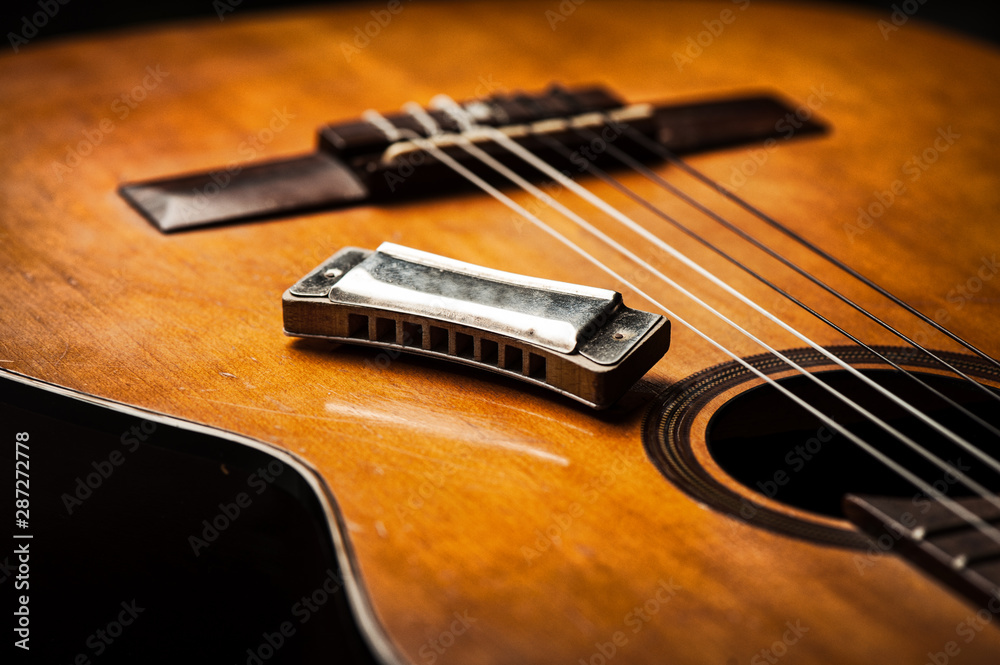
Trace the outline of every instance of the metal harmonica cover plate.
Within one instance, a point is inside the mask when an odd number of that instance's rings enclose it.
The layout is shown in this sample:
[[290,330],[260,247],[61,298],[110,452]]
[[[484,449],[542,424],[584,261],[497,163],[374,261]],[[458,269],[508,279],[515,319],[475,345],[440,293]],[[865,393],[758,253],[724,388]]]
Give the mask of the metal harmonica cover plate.
[[619,292],[546,280],[486,268],[385,242],[374,252],[349,247],[340,251],[290,288],[283,297],[285,330],[288,335],[325,337],[339,341],[398,348],[475,365],[557,390],[591,406],[604,407],[614,401],[666,352],[669,342],[669,323],[661,316],[624,307]]

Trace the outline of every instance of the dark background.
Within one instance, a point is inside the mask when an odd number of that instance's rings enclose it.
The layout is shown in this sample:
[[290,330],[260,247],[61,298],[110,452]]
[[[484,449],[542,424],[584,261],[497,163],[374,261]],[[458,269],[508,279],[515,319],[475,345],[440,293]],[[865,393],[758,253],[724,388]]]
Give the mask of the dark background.
[[[277,9],[299,5],[344,4],[361,4],[339,1],[325,2],[280,2],[276,0],[177,0],[173,2],[150,2],[146,0],[68,0],[29,43],[55,38],[61,35],[155,23],[173,19],[195,17],[218,19],[213,2],[220,1],[234,5],[240,13],[264,9]],[[889,18],[895,5],[919,6],[914,20],[933,23],[978,39],[1000,44],[1000,22],[991,15],[994,8],[991,3],[948,0],[830,0],[827,4],[841,4],[867,7]],[[5,0],[0,11],[0,24],[4,37],[4,49],[11,49],[9,33],[21,33],[23,17],[32,15],[40,10],[39,1],[50,6],[59,0]],[[540,0],[539,5],[557,7],[560,0]],[[385,3],[376,1],[372,6]]]

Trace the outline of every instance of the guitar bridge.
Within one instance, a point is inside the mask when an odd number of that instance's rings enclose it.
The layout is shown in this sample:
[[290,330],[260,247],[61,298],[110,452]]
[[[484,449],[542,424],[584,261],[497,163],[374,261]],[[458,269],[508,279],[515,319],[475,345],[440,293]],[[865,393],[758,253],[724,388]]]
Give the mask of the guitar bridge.
[[524,276],[482,267],[385,242],[375,252],[354,248],[344,248],[292,286],[283,296],[284,329],[287,335],[330,339],[338,342],[374,346],[460,362],[542,386],[598,409],[611,405],[665,354],[669,346],[670,323],[662,316],[625,307],[620,292]]
[[[451,158],[470,166],[477,161],[461,148],[458,141],[470,136],[448,112],[431,108],[419,118],[410,111],[382,116],[392,135],[366,117],[320,127],[315,152],[273,161],[232,165],[210,171],[123,184],[119,194],[165,233],[217,223],[317,210],[394,201],[435,192],[457,191],[469,185],[462,176],[425,152],[404,136],[415,135],[433,142]],[[603,168],[613,168],[617,161],[599,151],[595,155],[587,149],[592,139],[578,130],[600,133],[605,138],[618,137],[616,145],[640,161],[655,161],[658,156],[633,139],[637,135],[675,152],[685,153],[791,136],[780,127],[795,109],[775,98],[756,95],[677,105],[628,104],[609,91],[599,87],[565,89],[556,85],[541,93],[496,96],[462,103],[462,109],[480,125],[497,129],[545,161],[561,165],[568,159],[550,145],[555,139],[569,150],[584,150],[568,163],[579,169],[585,156]],[[539,173],[511,155],[510,151],[481,135],[478,147],[526,178],[538,180]],[[823,131],[825,127],[814,118],[795,124],[795,136]],[[506,179],[486,172],[483,176],[497,186],[507,186]]]

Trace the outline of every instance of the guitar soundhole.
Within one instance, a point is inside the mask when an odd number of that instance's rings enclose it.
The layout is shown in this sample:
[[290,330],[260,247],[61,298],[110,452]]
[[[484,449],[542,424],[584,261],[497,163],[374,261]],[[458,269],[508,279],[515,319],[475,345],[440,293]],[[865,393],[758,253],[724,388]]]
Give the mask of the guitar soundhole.
[[[700,502],[756,526],[824,543],[863,548],[869,543],[844,520],[841,505],[845,494],[854,493],[910,498],[918,512],[929,498],[918,488],[741,365],[735,361],[702,371],[672,386],[659,396],[646,419],[643,436],[648,455],[661,472],[676,486]],[[1000,491],[1000,476],[973,455],[811,348],[784,352],[820,380],[994,492]],[[802,374],[793,374],[783,362],[763,353],[744,360],[826,414],[864,441],[954,499],[972,495],[967,486]],[[909,378],[881,364],[875,356],[859,347],[830,347],[830,351],[880,385],[993,458],[1000,457],[1000,443],[992,433]],[[943,374],[933,361],[899,347],[878,347],[878,351],[912,372],[922,381],[995,427],[1000,427],[1000,402],[963,379]],[[963,373],[994,387],[1000,382],[1000,372],[973,356],[936,352]]]
[[[711,418],[706,437],[709,452],[723,470],[753,492],[800,509],[837,518],[842,517],[841,499],[849,493],[913,498],[915,513],[928,498],[914,485],[792,401],[771,385],[758,385],[725,403]],[[994,491],[1000,489],[996,475],[980,460],[845,370],[815,373],[824,383],[863,407],[935,455]],[[971,496],[971,492],[954,477],[802,375],[777,380],[785,387],[821,410],[858,437],[921,477],[936,489],[952,497]],[[1000,452],[994,435],[911,379],[891,370],[864,370],[864,374],[934,420],[995,458]],[[969,411],[996,426],[1000,403],[961,379],[920,372],[919,378]]]

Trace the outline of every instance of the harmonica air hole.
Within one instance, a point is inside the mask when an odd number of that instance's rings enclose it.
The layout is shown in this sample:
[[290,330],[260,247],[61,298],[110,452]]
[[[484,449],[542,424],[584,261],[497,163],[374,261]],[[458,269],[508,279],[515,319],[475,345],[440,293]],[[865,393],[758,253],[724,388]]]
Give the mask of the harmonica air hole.
[[391,344],[395,343],[396,339],[396,321],[388,318],[376,317],[375,335],[374,340],[380,342]]
[[448,354],[448,333],[447,329],[435,326],[429,326],[429,350],[440,353]]
[[348,336],[357,339],[369,339],[369,317],[364,315],[354,314],[349,314],[348,319]]
[[527,376],[533,379],[544,382],[546,381],[546,358],[534,353],[529,353],[529,358]]
[[517,347],[505,344],[504,349],[503,368],[507,370],[520,373],[524,373],[523,360],[523,350]]
[[499,357],[499,346],[498,342],[486,339],[480,339],[480,346],[481,350],[480,355],[480,362],[498,367]]
[[402,336],[401,345],[410,347],[423,348],[423,328],[420,323],[402,322]]
[[465,333],[455,332],[454,342],[455,340],[454,352],[450,355],[470,359],[474,358],[474,341],[473,336]]

